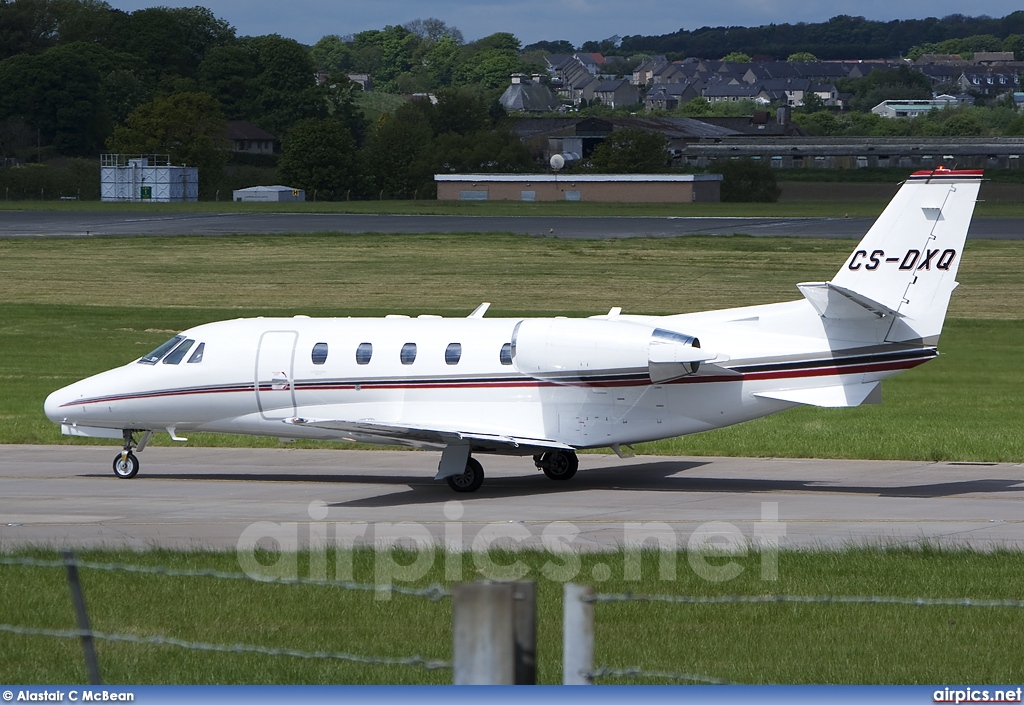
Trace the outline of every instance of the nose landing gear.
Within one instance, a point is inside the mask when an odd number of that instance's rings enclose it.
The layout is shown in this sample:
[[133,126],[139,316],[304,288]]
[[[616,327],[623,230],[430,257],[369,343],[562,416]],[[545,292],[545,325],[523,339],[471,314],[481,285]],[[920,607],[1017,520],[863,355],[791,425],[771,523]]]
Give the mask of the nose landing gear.
[[152,430],[144,432],[140,440],[136,442],[134,437],[135,431],[131,429],[123,430],[124,444],[122,451],[116,455],[113,461],[113,472],[120,479],[130,479],[136,476],[140,468],[140,462],[132,451],[134,450],[141,453],[153,434]]

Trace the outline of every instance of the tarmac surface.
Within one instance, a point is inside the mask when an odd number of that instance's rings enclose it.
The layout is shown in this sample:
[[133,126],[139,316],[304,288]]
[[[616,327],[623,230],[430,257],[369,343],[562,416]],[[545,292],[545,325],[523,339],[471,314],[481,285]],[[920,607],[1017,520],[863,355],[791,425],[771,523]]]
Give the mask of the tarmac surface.
[[[270,234],[328,232],[352,234],[359,233],[449,233],[498,232],[578,239],[602,239],[640,237],[676,237],[695,234],[806,237],[860,239],[874,222],[874,218],[725,218],[645,217],[485,216],[462,216],[270,213],[226,214],[120,213],[37,211],[0,211],[0,239],[19,238],[67,238],[180,235],[220,236],[232,234]],[[1024,220],[1013,218],[975,218],[967,236],[972,239],[1024,239]]]
[[1024,548],[1024,464],[954,463],[782,459],[640,457],[623,460],[611,455],[581,455],[580,472],[569,482],[551,482],[525,458],[479,456],[488,477],[481,491],[463,495],[432,479],[440,455],[420,452],[150,447],[139,455],[143,469],[132,481],[114,478],[110,465],[118,449],[113,446],[0,446],[0,550],[29,545],[84,547],[194,547],[236,549],[240,544],[308,546],[311,534],[342,542],[414,545],[416,541],[459,542],[467,549],[479,540],[499,545],[599,551],[637,544],[652,533],[663,547],[683,547],[708,535],[729,536],[735,545],[756,545],[764,536],[779,535],[782,548],[938,544],[989,550],[1000,547]]

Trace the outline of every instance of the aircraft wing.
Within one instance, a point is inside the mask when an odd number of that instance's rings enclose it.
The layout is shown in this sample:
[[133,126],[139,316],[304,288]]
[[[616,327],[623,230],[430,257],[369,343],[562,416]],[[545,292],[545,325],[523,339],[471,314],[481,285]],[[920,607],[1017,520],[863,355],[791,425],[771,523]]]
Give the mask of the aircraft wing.
[[549,439],[528,438],[447,428],[385,423],[373,421],[352,421],[344,420],[292,418],[285,423],[303,427],[324,429],[337,432],[339,439],[354,442],[394,444],[428,448],[441,448],[451,445],[464,445],[477,452],[493,452],[518,455],[528,455],[549,450],[573,450],[572,446]]

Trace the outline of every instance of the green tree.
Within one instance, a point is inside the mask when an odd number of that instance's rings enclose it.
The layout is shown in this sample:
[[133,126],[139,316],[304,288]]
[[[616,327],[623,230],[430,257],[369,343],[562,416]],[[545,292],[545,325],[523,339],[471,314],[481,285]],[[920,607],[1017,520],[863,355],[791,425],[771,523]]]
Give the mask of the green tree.
[[521,43],[513,34],[506,32],[498,32],[477,40],[469,46],[474,51],[483,51],[492,50],[506,52],[518,53],[521,49]]
[[422,152],[419,159],[419,171],[424,174],[447,173],[520,173],[533,171],[534,167],[528,148],[512,133],[504,129],[491,129],[463,135],[452,133],[440,135],[433,140],[428,148]]
[[352,50],[337,34],[323,36],[310,50],[310,56],[316,69],[333,74],[343,73],[350,70],[352,59]]
[[439,91],[437,95],[438,103],[428,108],[428,115],[434,134],[441,135],[448,133],[455,133],[461,135],[469,135],[490,127],[490,118],[487,105],[481,95],[466,88],[450,88]]
[[345,75],[331,75],[322,87],[325,93],[329,111],[333,119],[345,127],[357,144],[361,146],[365,140],[368,126],[366,118],[359,103],[359,99],[362,93],[362,88]]
[[1024,60],[1024,35],[1018,34],[1013,34],[1006,37],[1003,41],[1001,51],[1009,51],[1014,53],[1014,59],[1018,61]]
[[458,28],[451,26],[436,18],[421,19],[417,18],[402,26],[412,33],[434,44],[446,37],[459,45],[464,44],[464,38],[462,33]]
[[307,49],[296,41],[275,34],[244,39],[243,44],[256,55],[256,74],[254,80],[254,106],[250,120],[280,137],[284,136],[292,125],[302,119],[327,117],[327,106],[322,91],[316,86],[313,65]]
[[0,60],[22,54],[39,54],[56,44],[58,21],[55,4],[48,0],[19,0],[15,2],[0,2]]
[[895,69],[874,70],[861,79],[837,81],[837,87],[842,91],[852,92],[851,107],[862,112],[866,112],[886,99],[929,99],[932,95],[931,83],[927,76],[906,66],[901,66]]
[[110,46],[110,33],[118,13],[112,9],[109,4],[100,0],[65,0],[49,3],[57,17],[57,35],[61,44],[78,42],[97,43],[117,51],[117,47]]
[[741,160],[717,160],[712,168],[723,175],[723,181],[721,187],[721,201],[726,202],[776,202],[781,192],[777,185],[775,175],[769,166],[747,159]]
[[176,78],[197,78],[200,64],[211,48],[234,41],[234,29],[224,21],[217,18],[208,10],[202,7],[184,8],[152,7],[125,14],[116,14],[110,30],[110,44],[139,58],[152,80],[159,82],[163,91],[170,91]]
[[112,152],[127,154],[168,154],[172,164],[184,164],[200,168],[200,193],[209,197],[216,190],[229,154],[230,144],[225,138],[226,122],[218,102],[207,93],[195,92],[175,94],[140,105],[128,117],[124,125],[117,126],[106,144]]
[[112,114],[104,92],[105,78],[129,63],[127,59],[97,45],[75,43],[53,47],[41,55],[20,54],[0,62],[0,120],[22,119],[32,130],[38,141],[54,147],[58,153],[65,155],[95,156],[110,133]]
[[734,51],[723,56],[721,60],[724,62],[737,63],[750,63],[752,59],[748,54],[742,52]]
[[366,170],[374,186],[374,196],[383,191],[386,196],[412,196],[415,192],[426,193],[433,185],[433,174],[430,170],[430,162],[420,158],[422,153],[430,146],[433,136],[428,115],[429,101],[413,101],[400,106],[392,113],[385,113],[381,115],[368,141],[366,151]]
[[797,124],[811,136],[835,136],[840,134],[843,128],[843,123],[835,116],[831,113],[827,111],[818,111],[820,112],[794,114],[793,119]]
[[505,49],[485,49],[465,59],[459,68],[455,76],[455,82],[462,85],[472,84],[487,89],[505,88],[509,83],[511,74],[528,72],[529,68],[524,65],[516,52]]
[[817,57],[813,54],[809,52],[797,52],[789,55],[786,62],[795,63],[801,63],[814,62],[818,61]]
[[455,40],[449,37],[442,37],[427,51],[424,57],[424,62],[427,73],[435,87],[442,87],[451,85],[456,74],[461,64],[461,57],[462,53],[460,47]]
[[702,97],[695,97],[683,105],[681,109],[682,115],[691,116],[710,115],[711,111],[711,105],[709,101]]
[[1024,136],[1024,115],[1018,117],[1009,123],[1004,130],[1004,134],[1008,136]]
[[340,200],[348,198],[351,193],[359,194],[361,176],[355,140],[342,122],[334,118],[302,120],[295,124],[284,141],[278,169],[279,178],[288,185],[305,189],[308,197],[326,200]]
[[801,109],[803,113],[814,113],[828,110],[824,100],[814,92],[809,91],[804,93]]
[[352,46],[354,54],[373,48],[377,64],[376,68],[371,71],[374,75],[375,81],[382,89],[387,90],[393,87],[393,83],[400,74],[409,72],[413,66],[413,56],[421,41],[419,36],[400,26],[388,25],[382,30],[371,30],[358,33],[354,36]]
[[248,44],[235,43],[212,48],[207,54],[199,68],[199,88],[217,99],[228,119],[247,119],[253,117],[256,111],[258,90],[256,83],[258,68],[258,56]]
[[982,125],[971,113],[958,110],[951,116],[942,123],[941,136],[980,136],[983,131]]
[[596,147],[590,157],[590,166],[594,171],[602,173],[655,173],[667,171],[668,163],[667,140],[659,133],[635,129],[621,129],[613,132]]

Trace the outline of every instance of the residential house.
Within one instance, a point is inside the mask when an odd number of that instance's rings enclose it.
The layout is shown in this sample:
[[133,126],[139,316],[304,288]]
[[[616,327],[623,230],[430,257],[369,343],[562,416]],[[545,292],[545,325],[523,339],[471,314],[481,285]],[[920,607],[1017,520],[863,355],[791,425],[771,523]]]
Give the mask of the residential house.
[[657,110],[671,110],[684,105],[693,99],[702,97],[705,84],[698,79],[691,79],[684,83],[659,84],[652,87],[644,99],[646,112]]
[[643,62],[634,69],[632,76],[632,84],[638,86],[646,86],[652,82],[654,73],[659,67],[670,65],[665,56],[658,55],[651,57],[647,60]]
[[540,74],[534,74],[531,78],[521,74],[511,74],[511,84],[499,99],[500,104],[509,112],[536,113],[549,112],[559,108],[560,102],[547,85],[542,82]]
[[965,71],[953,82],[961,91],[968,91],[989,96],[999,95],[1018,90],[1020,78],[1019,76],[1020,68],[1009,68],[979,67],[978,68]]
[[975,52],[973,59],[974,64],[979,65],[990,65],[1003,63],[1014,62],[1015,58],[1014,52]]
[[771,98],[762,95],[763,90],[760,84],[754,85],[746,83],[723,82],[715,84],[710,84],[705,88],[703,96],[711,103],[726,102],[735,102],[747,100],[760,102],[766,104],[771,102]]
[[575,54],[556,67],[552,81],[559,95],[573,105],[578,105],[584,100],[589,101],[594,98],[594,90],[601,82]]
[[626,79],[613,79],[603,81],[593,89],[594,99],[600,100],[603,105],[613,108],[634,105],[639,102],[639,90]]
[[273,154],[277,138],[270,133],[246,121],[240,120],[232,120],[227,123],[225,138],[232,142],[234,152],[253,154]]

